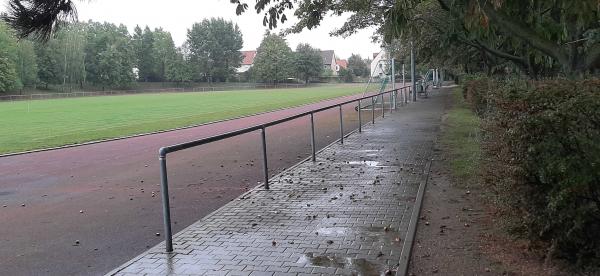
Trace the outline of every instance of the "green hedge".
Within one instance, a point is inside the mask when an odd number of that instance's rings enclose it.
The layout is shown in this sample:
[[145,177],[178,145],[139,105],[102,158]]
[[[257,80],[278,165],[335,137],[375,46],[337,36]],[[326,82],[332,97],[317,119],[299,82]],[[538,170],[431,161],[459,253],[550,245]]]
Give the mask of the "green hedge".
[[551,254],[582,266],[600,265],[600,80],[575,81],[503,82],[485,79],[466,82],[464,89],[466,97],[475,111],[484,118],[487,144],[488,171],[495,171],[486,181],[495,185],[500,196],[499,202],[503,202],[524,231],[535,241],[543,241]]

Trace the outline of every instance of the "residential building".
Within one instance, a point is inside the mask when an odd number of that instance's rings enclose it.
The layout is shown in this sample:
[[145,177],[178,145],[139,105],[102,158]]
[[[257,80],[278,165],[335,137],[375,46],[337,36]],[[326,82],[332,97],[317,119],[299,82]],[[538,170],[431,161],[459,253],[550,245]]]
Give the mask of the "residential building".
[[253,66],[257,51],[241,51],[241,53],[243,57],[243,59],[239,68],[237,68],[237,73],[242,73],[246,72]]
[[387,53],[385,49],[383,49],[378,53],[374,53],[373,55],[373,59],[371,63],[371,77],[382,77],[387,74],[388,66],[389,66],[388,61],[388,57]]
[[339,71],[339,67],[337,64],[336,59],[337,61],[335,54],[333,50],[323,50],[325,51],[321,51],[321,54],[323,62],[323,68],[326,70],[330,70],[332,71],[334,76],[337,76]]

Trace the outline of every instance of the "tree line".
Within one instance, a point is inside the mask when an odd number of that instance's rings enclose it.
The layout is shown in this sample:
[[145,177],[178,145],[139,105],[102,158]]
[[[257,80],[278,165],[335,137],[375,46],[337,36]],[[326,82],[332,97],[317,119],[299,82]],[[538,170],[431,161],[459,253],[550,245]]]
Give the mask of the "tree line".
[[[48,89],[49,85],[59,87],[64,90],[92,86],[100,89],[129,87],[134,81],[151,82],[219,82],[239,80],[268,82],[273,83],[295,79],[307,82],[331,73],[324,69],[319,49],[314,48],[308,44],[299,44],[294,53],[283,37],[275,34],[266,33],[258,50],[254,68],[239,77],[235,71],[241,64],[243,57],[240,51],[243,46],[243,38],[238,26],[230,21],[218,18],[211,18],[192,25],[188,31],[186,40],[180,47],[176,46],[170,33],[160,28],[153,29],[136,26],[131,35],[125,26],[91,21],[67,23],[46,41],[30,39],[18,39],[13,30],[0,21],[0,91],[18,90],[24,87],[35,87]],[[341,70],[340,75],[345,81],[352,81],[354,76],[368,76],[368,64],[358,54],[349,58],[349,70]]]
[[26,86],[38,86],[59,85],[65,88],[89,85],[102,88],[113,87],[127,87],[135,81],[170,81],[174,82],[195,81],[224,81],[232,78],[241,61],[240,50],[243,44],[242,35],[237,25],[219,18],[212,18],[195,24],[189,29],[186,42],[180,47],[176,47],[170,33],[160,28],[152,30],[147,26],[143,29],[136,25],[132,35],[125,26],[110,23],[88,22],[74,22],[66,24],[47,40],[17,39],[14,31],[4,23],[0,22],[0,91],[16,90]]

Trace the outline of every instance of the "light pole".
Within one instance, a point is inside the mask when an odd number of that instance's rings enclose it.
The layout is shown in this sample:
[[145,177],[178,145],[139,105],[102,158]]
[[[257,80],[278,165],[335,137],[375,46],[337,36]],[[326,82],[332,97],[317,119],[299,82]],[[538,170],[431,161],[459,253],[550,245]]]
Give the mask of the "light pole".
[[411,80],[412,84],[411,89],[412,90],[413,102],[415,102],[417,101],[416,92],[416,76],[415,59],[414,44],[412,40],[411,40],[410,44],[411,56]]

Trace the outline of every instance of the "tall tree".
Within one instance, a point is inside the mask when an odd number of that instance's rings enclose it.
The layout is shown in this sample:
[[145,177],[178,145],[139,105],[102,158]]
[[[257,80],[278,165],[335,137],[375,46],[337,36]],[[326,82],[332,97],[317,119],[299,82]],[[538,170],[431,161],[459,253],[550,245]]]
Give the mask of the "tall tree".
[[86,29],[85,24],[79,23],[72,23],[58,32],[52,42],[55,42],[48,44],[53,48],[51,52],[55,61],[57,73],[55,75],[60,78],[59,82],[63,85],[63,89],[72,88],[72,84],[76,84],[83,86],[86,77],[85,68],[85,48],[87,44],[86,37]]
[[16,70],[18,75],[21,82],[24,86],[35,86],[38,80],[37,73],[38,73],[37,58],[34,48],[33,42],[26,40],[22,40],[18,42],[17,49],[17,56]]
[[56,61],[53,56],[54,56],[51,52],[50,42],[47,43],[35,42],[35,48],[37,59],[38,70],[37,75],[39,80],[45,87],[47,89],[49,84],[58,83],[57,72],[54,68],[58,68]]
[[349,71],[355,76],[368,76],[370,72],[370,69],[369,69],[367,64],[363,58],[360,55],[356,54],[352,54],[348,59],[348,71]]
[[281,82],[288,78],[293,76],[294,71],[293,54],[285,39],[279,35],[267,33],[263,39],[257,51],[253,68],[255,76],[258,79],[265,82]]
[[176,58],[176,48],[170,33],[159,28],[154,30],[154,41],[152,54],[153,54],[154,67],[153,71],[156,75],[156,80],[163,81],[167,79],[166,74],[166,69],[167,65],[171,60]]
[[104,87],[123,87],[129,85],[133,80],[134,56],[129,34],[126,27],[123,25],[118,26],[108,23],[97,23],[93,22],[88,25],[88,43],[86,49],[86,59],[88,62],[85,68],[89,75],[88,80],[95,84]]
[[156,79],[155,64],[155,56],[153,51],[154,41],[154,34],[147,25],[144,29],[140,40],[136,50],[140,80],[147,81],[152,81]]
[[188,30],[186,43],[189,45],[190,59],[194,67],[195,74],[194,78],[198,80],[219,81],[225,81],[231,78],[235,73],[235,69],[240,66],[242,59],[240,51],[243,45],[242,34],[237,25],[225,20],[221,18],[204,19],[201,23],[196,23]]
[[192,80],[193,76],[192,68],[188,60],[186,60],[183,49],[178,49],[173,58],[167,60],[165,76],[167,80],[179,83],[184,82],[188,82]]
[[323,69],[322,64],[322,58],[320,52],[320,50],[312,47],[308,44],[299,44],[297,47],[294,60],[295,70],[298,77],[305,81],[305,83],[309,83],[310,79],[314,77],[319,77]]
[[17,45],[16,40],[11,31],[4,23],[0,22],[0,92],[4,92],[9,90],[21,88],[22,84],[17,74],[17,68],[16,64],[17,56]]

